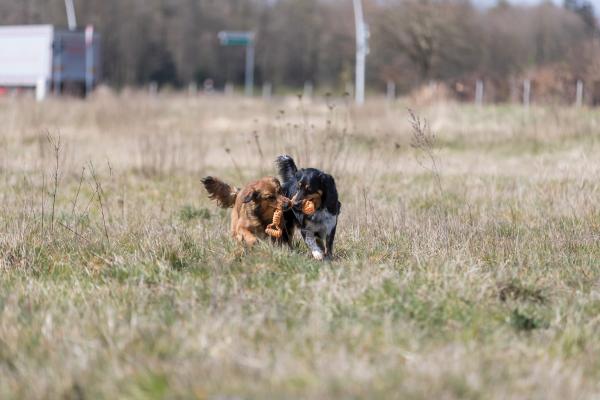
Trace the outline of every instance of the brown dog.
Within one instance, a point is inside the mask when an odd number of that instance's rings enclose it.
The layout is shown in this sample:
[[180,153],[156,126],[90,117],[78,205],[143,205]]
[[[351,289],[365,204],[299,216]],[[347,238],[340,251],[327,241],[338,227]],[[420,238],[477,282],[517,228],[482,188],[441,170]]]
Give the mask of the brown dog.
[[266,177],[249,184],[242,189],[232,187],[219,179],[210,176],[201,180],[209,195],[209,198],[216,201],[218,206],[222,208],[233,208],[231,216],[231,232],[235,239],[250,246],[256,243],[258,239],[267,237],[265,230],[267,226],[272,223],[274,212],[281,203],[286,210],[289,202],[288,198],[283,197],[281,185],[278,179],[273,177]]

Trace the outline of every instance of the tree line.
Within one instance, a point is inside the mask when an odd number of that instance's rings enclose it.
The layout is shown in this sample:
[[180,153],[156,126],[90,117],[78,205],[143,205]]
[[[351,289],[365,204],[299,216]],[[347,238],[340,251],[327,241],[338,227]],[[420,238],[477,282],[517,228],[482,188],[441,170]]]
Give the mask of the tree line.
[[[316,87],[326,90],[340,90],[353,81],[355,43],[352,1],[346,0],[75,0],[79,26],[93,24],[102,36],[102,63],[105,82],[116,87],[142,85],[152,81],[177,87],[211,78],[217,88],[228,82],[242,84],[244,76],[244,52],[241,47],[221,47],[216,34],[222,30],[251,30],[256,32],[256,80],[258,84],[270,82],[276,90],[295,89],[309,81]],[[480,9],[468,0],[363,0],[366,18],[370,28],[370,53],[367,60],[367,82],[371,90],[382,90],[388,81],[394,82],[401,92],[431,81],[451,82],[476,77],[498,81],[511,79],[536,69],[553,67],[583,79],[600,80],[600,47],[598,43],[598,22],[591,2],[583,0],[565,0],[561,6],[546,2],[536,6],[517,6],[501,0],[491,8]],[[0,24],[50,23],[59,26],[67,26],[63,0],[21,0],[0,3]]]

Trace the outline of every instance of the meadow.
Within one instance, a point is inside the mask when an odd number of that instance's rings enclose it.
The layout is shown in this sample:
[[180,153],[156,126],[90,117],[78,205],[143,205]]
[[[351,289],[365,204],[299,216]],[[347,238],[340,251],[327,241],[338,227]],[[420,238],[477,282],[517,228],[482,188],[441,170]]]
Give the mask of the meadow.
[[[373,100],[357,110],[347,98],[328,98],[312,102],[295,97],[267,102],[233,97],[99,93],[88,101],[55,98],[41,104],[22,98],[0,100],[0,398],[251,399],[258,398],[549,399],[600,398],[600,111],[586,108],[504,105],[478,107],[445,102],[430,104]],[[293,154],[299,165],[319,167],[335,175],[342,202],[333,262],[315,262],[298,237],[292,250],[263,243],[245,252],[228,235],[228,213],[207,200],[199,179],[211,174],[237,185],[264,175],[275,175],[274,158],[281,153]]]

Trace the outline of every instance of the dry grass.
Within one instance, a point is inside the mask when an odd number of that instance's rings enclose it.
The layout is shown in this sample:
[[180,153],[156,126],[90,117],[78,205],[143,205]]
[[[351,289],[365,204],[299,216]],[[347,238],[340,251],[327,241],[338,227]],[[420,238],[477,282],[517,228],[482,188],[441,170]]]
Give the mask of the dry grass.
[[[225,98],[145,97],[98,97],[89,102],[66,100],[38,104],[25,100],[0,100],[0,317],[0,398],[518,398],[597,398],[600,394],[600,301],[599,112],[585,109],[520,108],[507,106],[481,108],[444,104],[414,110],[436,136],[415,136],[406,104],[372,103],[357,111],[341,100],[310,104],[295,100],[267,103]],[[292,251],[262,244],[243,257],[227,234],[228,216],[207,200],[198,179],[212,173],[237,184],[264,174],[274,174],[272,159],[283,152],[295,155],[300,164],[321,167],[335,174],[343,204],[336,245],[337,259],[329,265],[312,261],[301,243]]]

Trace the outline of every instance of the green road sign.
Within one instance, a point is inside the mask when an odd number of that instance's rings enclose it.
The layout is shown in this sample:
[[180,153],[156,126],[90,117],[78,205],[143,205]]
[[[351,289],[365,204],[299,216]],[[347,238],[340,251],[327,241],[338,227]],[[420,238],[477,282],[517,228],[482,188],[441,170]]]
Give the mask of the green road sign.
[[254,78],[254,62],[255,58],[254,54],[255,50],[254,41],[255,37],[254,32],[248,31],[243,31],[239,32],[233,31],[220,31],[218,36],[222,46],[244,46],[246,51],[245,82],[245,91],[247,96],[252,96],[253,92]]
[[218,35],[221,45],[226,46],[248,46],[253,44],[254,38],[254,32],[243,32],[225,31],[221,31]]

